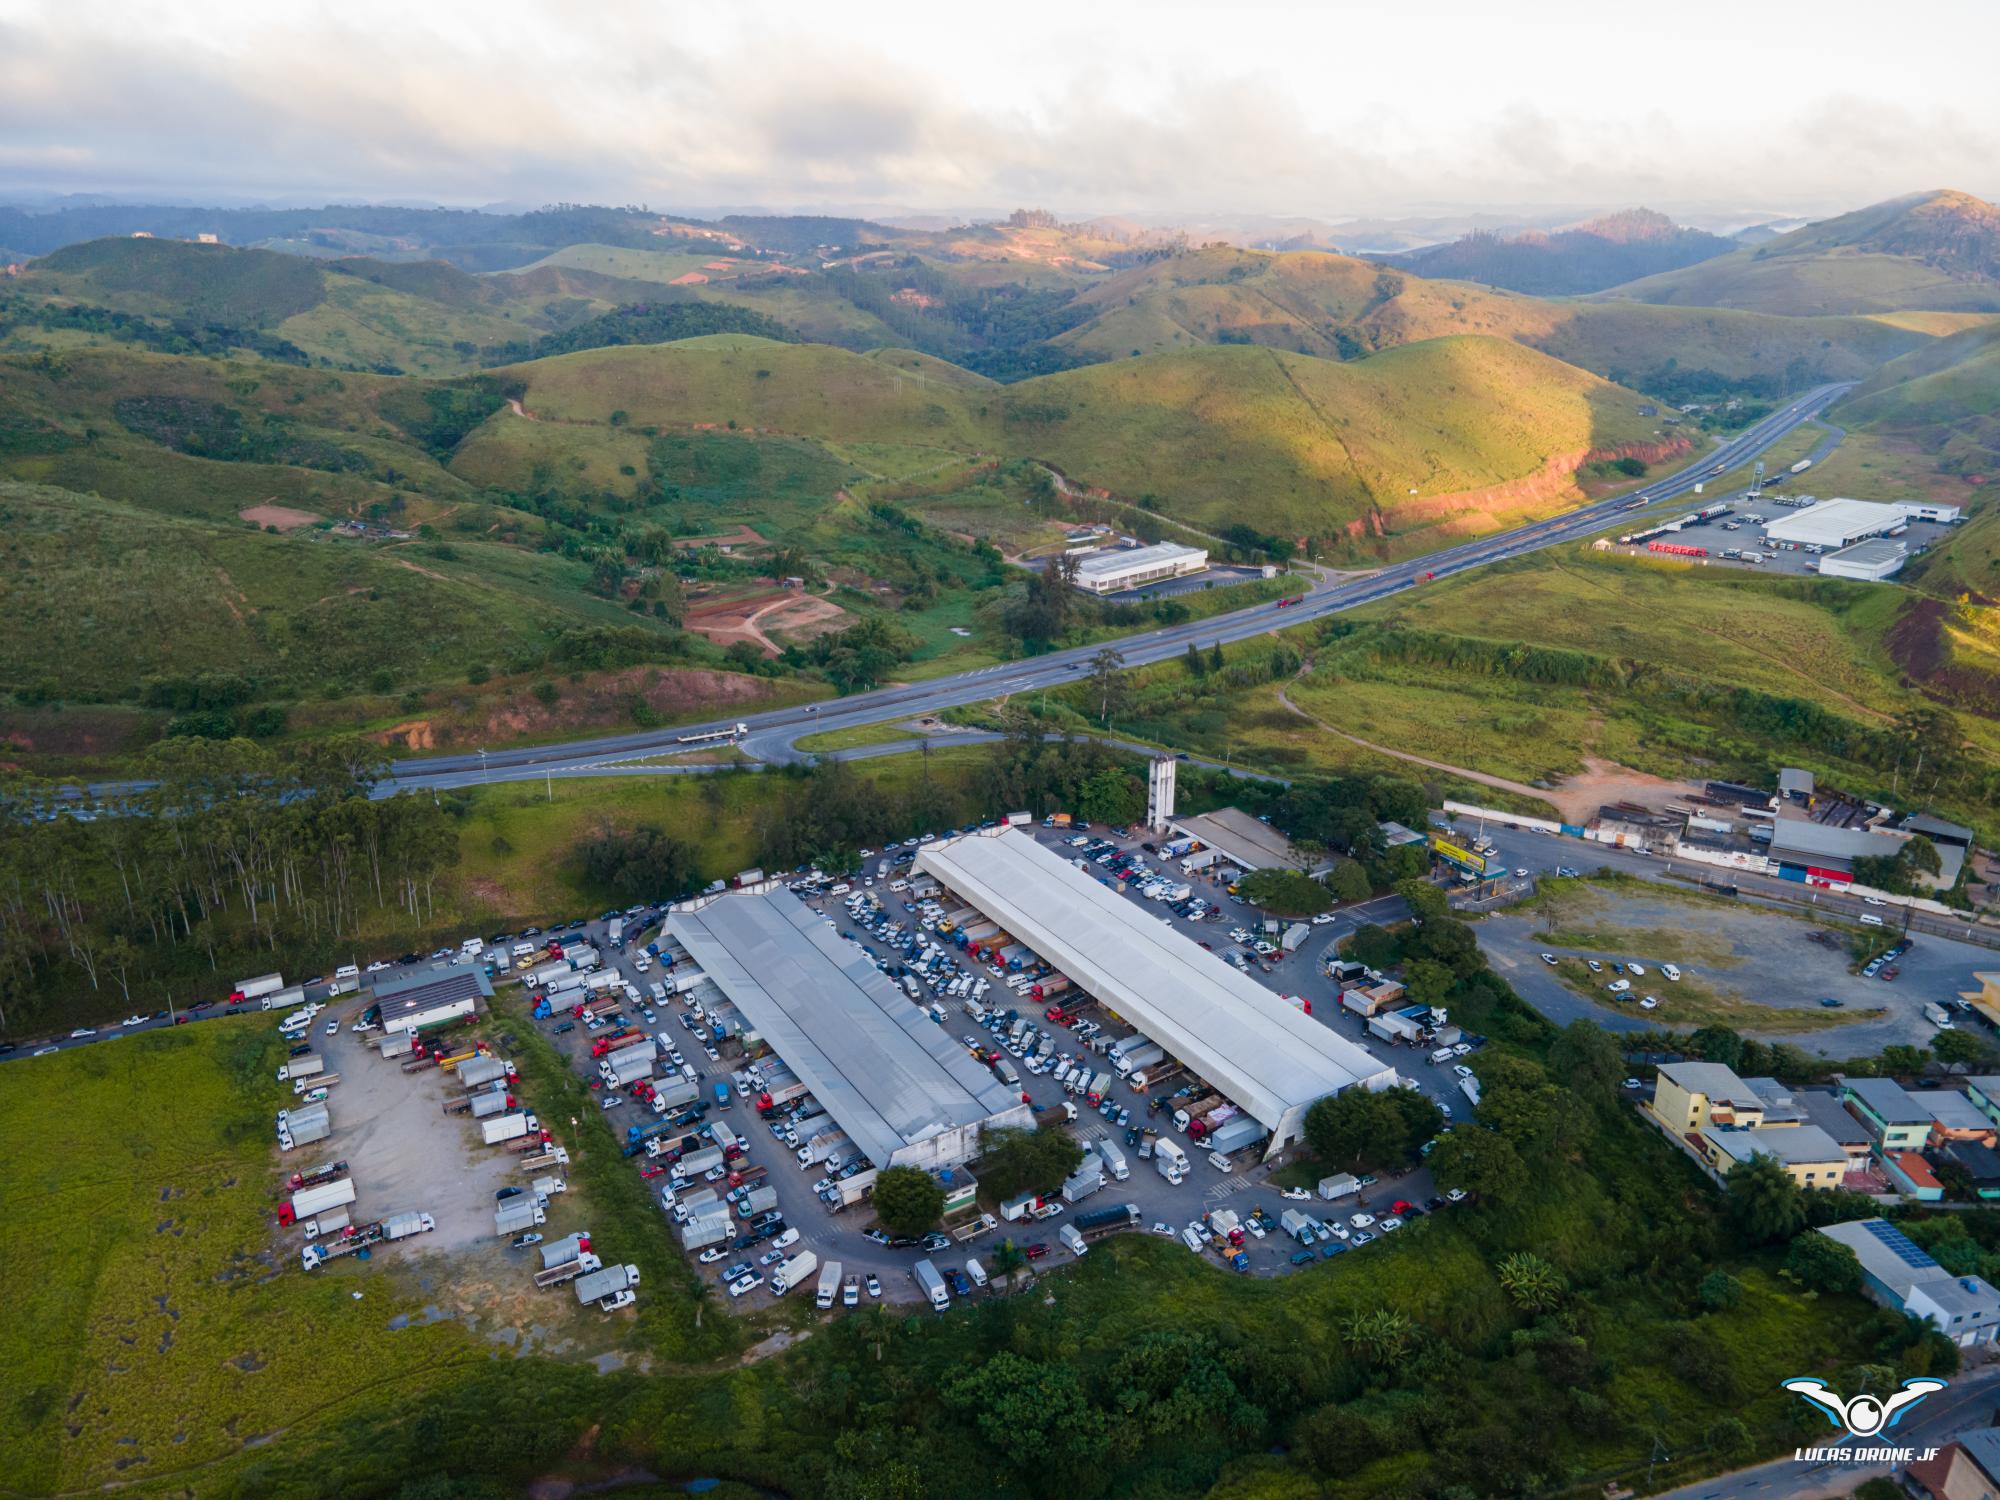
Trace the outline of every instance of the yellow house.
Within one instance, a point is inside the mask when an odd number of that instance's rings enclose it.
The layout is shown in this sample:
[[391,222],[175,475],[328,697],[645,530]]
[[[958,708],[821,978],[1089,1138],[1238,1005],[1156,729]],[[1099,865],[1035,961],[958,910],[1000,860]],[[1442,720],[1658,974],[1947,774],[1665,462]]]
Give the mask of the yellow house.
[[1811,1124],[1750,1128],[1707,1127],[1700,1132],[1700,1146],[1709,1163],[1724,1176],[1732,1166],[1762,1155],[1776,1160],[1801,1188],[1837,1188],[1850,1166],[1844,1151],[1826,1132]]
[[1728,1066],[1706,1062],[1681,1062],[1659,1067],[1652,1111],[1662,1124],[1679,1135],[1697,1134],[1710,1124],[1751,1128],[1765,1124],[1765,1102]]
[[1960,998],[1990,1023],[2000,1024],[2000,971],[1976,971],[1972,977],[1981,985],[1979,990],[1961,993]]

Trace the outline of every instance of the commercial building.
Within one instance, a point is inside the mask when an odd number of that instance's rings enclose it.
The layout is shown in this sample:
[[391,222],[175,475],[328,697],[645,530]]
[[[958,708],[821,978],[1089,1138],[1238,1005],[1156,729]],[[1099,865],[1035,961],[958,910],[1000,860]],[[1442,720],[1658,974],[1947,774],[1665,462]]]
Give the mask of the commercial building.
[[1908,548],[1901,543],[1884,538],[1874,538],[1859,542],[1822,557],[1818,566],[1820,575],[1868,581],[1882,581],[1900,572],[1908,558]]
[[1269,1131],[1271,1152],[1300,1137],[1306,1112],[1317,1099],[1357,1086],[1380,1090],[1396,1083],[1395,1071],[1321,1022],[1315,1020],[1016,829],[1000,828],[939,841],[919,849],[917,866],[1023,943],[1225,1095]]
[[1996,1328],[2000,1328],[2000,1293],[1980,1277],[1954,1277],[1898,1228],[1879,1218],[1828,1225],[1816,1231],[1852,1249],[1861,1265],[1865,1292],[1882,1306],[1926,1318],[1961,1346],[1994,1343]]
[[1824,501],[1768,523],[1764,528],[1766,537],[1772,541],[1833,550],[1848,547],[1854,543],[1900,530],[1914,520],[1950,522],[1959,519],[1959,507],[1918,502],[1882,503],[1841,498]]
[[879,972],[860,948],[840,938],[820,916],[780,886],[770,884],[696,899],[671,909],[666,928],[742,1016],[748,1036],[768,1044],[876,1168],[907,1164],[932,1170],[957,1165],[979,1155],[982,1130],[994,1126],[1033,1127],[1032,1110]]
[[[1217,852],[1226,861],[1247,872],[1268,869],[1298,870],[1295,847],[1285,834],[1237,808],[1229,807],[1207,813],[1171,819],[1170,828],[1177,834],[1194,839]],[[1318,874],[1330,867],[1330,861],[1324,861],[1308,873]]]
[[1160,543],[1142,547],[1099,551],[1083,556],[1077,564],[1075,583],[1079,589],[1095,594],[1108,594],[1201,572],[1209,566],[1207,550],[1171,543]]
[[403,978],[378,980],[371,989],[381,1008],[381,1025],[385,1036],[402,1031],[420,1031],[476,1014],[480,1001],[491,1001],[492,986],[482,971],[465,965],[443,970],[433,970]]

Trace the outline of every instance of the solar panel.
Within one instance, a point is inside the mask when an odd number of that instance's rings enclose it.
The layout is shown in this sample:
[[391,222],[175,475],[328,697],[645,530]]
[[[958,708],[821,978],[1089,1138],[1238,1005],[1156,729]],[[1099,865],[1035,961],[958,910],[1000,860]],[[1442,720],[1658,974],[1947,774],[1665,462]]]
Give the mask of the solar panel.
[[1901,1230],[1885,1221],[1869,1221],[1864,1227],[1887,1249],[1894,1254],[1906,1265],[1914,1269],[1938,1268],[1938,1263],[1925,1251],[1908,1238]]

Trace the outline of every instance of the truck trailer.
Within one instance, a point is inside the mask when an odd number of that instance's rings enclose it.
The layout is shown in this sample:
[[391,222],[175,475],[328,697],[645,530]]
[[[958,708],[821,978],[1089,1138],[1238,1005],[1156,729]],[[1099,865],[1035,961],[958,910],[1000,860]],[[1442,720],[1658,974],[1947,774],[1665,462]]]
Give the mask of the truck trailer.
[[279,1218],[281,1224],[290,1224],[316,1215],[326,1210],[352,1204],[356,1198],[356,1191],[351,1178],[342,1178],[295,1192],[287,1202],[281,1205]]
[[487,1145],[495,1145],[522,1138],[538,1128],[536,1117],[529,1112],[512,1112],[488,1117],[480,1122],[483,1143]]
[[601,1259],[588,1249],[572,1249],[569,1259],[561,1261],[538,1272],[534,1275],[534,1283],[537,1289],[548,1289],[568,1283],[587,1273],[601,1269]]
[[392,1241],[435,1230],[435,1222],[430,1214],[417,1211],[405,1211],[387,1217],[381,1221],[385,1239]]

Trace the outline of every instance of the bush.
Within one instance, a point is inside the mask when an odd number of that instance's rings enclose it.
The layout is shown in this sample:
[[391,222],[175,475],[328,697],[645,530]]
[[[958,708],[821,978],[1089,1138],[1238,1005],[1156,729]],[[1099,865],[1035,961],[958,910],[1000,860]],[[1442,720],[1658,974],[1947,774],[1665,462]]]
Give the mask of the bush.
[[1300,872],[1292,870],[1267,869],[1254,872],[1240,881],[1239,890],[1245,899],[1265,910],[1284,916],[1310,916],[1326,911],[1333,903],[1333,895],[1323,884]]

